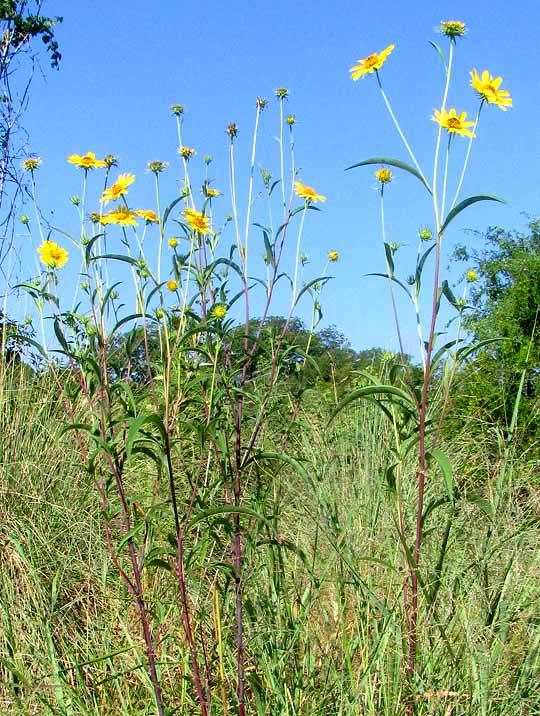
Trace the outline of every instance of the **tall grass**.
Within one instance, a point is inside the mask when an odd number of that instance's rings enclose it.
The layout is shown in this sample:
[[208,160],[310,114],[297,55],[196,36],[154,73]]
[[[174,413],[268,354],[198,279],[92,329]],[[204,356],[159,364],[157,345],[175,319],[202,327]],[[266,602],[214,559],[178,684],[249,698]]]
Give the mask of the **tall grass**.
[[[329,401],[314,393],[305,396],[296,430],[291,436],[301,469],[285,465],[270,480],[251,486],[258,499],[271,506],[278,531],[274,541],[256,534],[249,547],[250,571],[245,583],[247,706],[253,714],[402,714],[405,679],[402,656],[407,639],[401,611],[402,547],[394,536],[395,494],[385,480],[386,427],[377,408],[363,402],[341,416],[328,432]],[[146,670],[147,657],[131,601],[111,562],[102,534],[100,505],[89,485],[69,436],[61,436],[63,417],[57,391],[47,376],[34,376],[14,366],[3,381],[2,404],[2,708],[8,714],[153,714],[151,685]],[[418,714],[533,714],[539,702],[540,635],[537,545],[540,490],[533,469],[516,459],[514,466],[520,490],[505,491],[495,525],[488,510],[493,499],[488,478],[467,487],[453,517],[442,574],[433,573],[428,588],[439,588],[438,611],[420,638]],[[225,616],[234,606],[233,580],[227,569],[201,569],[201,565],[222,563],[228,548],[217,549],[215,533],[229,526],[215,522],[193,536],[187,573],[197,639],[206,637],[208,661],[213,670],[213,713],[237,713],[231,694],[235,679],[235,634]],[[195,709],[188,646],[178,626],[182,617],[172,581],[161,571],[149,568],[144,574],[146,595],[157,638],[161,684],[169,704],[181,714]],[[453,466],[465,486],[476,449],[463,435]],[[434,519],[426,525],[426,561],[435,565],[445,525]],[[484,465],[493,475],[501,464]]]

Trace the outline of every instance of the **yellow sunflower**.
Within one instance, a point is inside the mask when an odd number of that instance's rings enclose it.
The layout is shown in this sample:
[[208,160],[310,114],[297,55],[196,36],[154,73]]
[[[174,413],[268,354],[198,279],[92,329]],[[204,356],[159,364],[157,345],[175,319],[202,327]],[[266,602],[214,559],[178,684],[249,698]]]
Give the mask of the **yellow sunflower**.
[[305,185],[299,181],[294,181],[295,188],[295,192],[297,196],[304,198],[306,202],[313,203],[319,201],[326,202],[326,197],[322,195],[317,194],[315,190],[311,187]]
[[392,172],[389,168],[382,167],[375,172],[375,176],[378,182],[382,184],[387,184],[391,182],[393,178]]
[[351,79],[356,81],[361,77],[363,77],[368,74],[375,72],[381,68],[389,55],[393,50],[395,46],[392,44],[379,53],[374,53],[363,59],[358,60],[358,64],[350,68],[351,75]]
[[444,108],[441,113],[439,110],[434,110],[434,115],[431,119],[436,122],[442,127],[446,129],[451,134],[455,133],[473,138],[476,136],[473,132],[467,129],[475,124],[473,121],[466,121],[467,113],[463,112],[458,115],[455,108],[451,108],[448,113]]
[[134,175],[129,173],[125,173],[119,175],[116,181],[109,188],[105,189],[101,198],[100,202],[105,204],[111,201],[117,200],[128,192],[127,187],[133,183],[135,179]]
[[488,70],[483,70],[481,77],[475,68],[471,73],[471,85],[481,99],[488,103],[497,105],[505,112],[507,107],[512,107],[512,98],[507,90],[498,89],[502,82],[502,77],[493,77]]
[[191,229],[202,234],[215,234],[209,227],[209,218],[202,213],[195,210],[187,208],[184,211],[186,221]]
[[155,212],[151,210],[138,210],[133,212],[138,216],[142,217],[148,223],[159,223],[159,220]]
[[219,304],[217,303],[213,306],[212,310],[212,314],[215,318],[219,319],[223,319],[225,316],[227,312],[227,306],[223,304]]
[[87,155],[78,155],[74,154],[69,156],[67,160],[68,162],[76,165],[87,170],[96,168],[101,167],[106,167],[107,163],[103,160],[99,160],[95,158],[95,152],[87,152]]
[[124,226],[128,225],[137,226],[136,213],[125,206],[118,205],[102,217],[101,222],[103,224],[118,224]]
[[68,262],[68,254],[67,250],[61,247],[56,243],[52,241],[46,240],[38,249],[42,263],[51,268],[61,268]]

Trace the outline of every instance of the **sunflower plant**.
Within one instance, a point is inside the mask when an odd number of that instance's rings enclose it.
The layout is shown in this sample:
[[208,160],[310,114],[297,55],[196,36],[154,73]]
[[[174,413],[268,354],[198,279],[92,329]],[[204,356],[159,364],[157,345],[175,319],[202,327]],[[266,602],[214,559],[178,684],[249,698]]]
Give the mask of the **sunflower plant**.
[[[257,99],[245,215],[241,216],[237,199],[239,180],[236,168],[238,126],[231,122],[226,131],[230,203],[227,211],[226,187],[214,183],[209,169],[211,161],[183,143],[185,112],[179,104],[172,108],[178,137],[179,193],[165,205],[160,178],[172,167],[158,159],[146,164],[153,184],[153,205],[137,209],[133,199],[141,180],[132,172],[112,173],[118,163],[114,156],[101,157],[92,151],[70,155],[67,160],[81,174],[82,190],[72,203],[79,215],[77,235],[46,226],[38,209],[36,177],[41,161],[27,161],[32,182],[39,257],[43,270],[39,277],[22,284],[35,300],[42,328],[41,351],[62,395],[69,422],[65,428],[74,438],[101,500],[104,534],[110,557],[138,614],[157,715],[167,714],[178,648],[185,654],[191,691],[186,707],[209,715],[215,700],[223,706],[235,701],[239,716],[246,714],[249,643],[244,611],[253,575],[254,544],[266,545],[273,555],[279,548],[277,516],[281,492],[277,477],[286,459],[287,436],[298,416],[300,391],[285,402],[275,397],[276,387],[291,370],[290,343],[284,339],[301,300],[312,297],[312,331],[321,317],[320,295],[328,274],[306,279],[302,249],[303,229],[326,196],[300,181],[295,159],[293,124],[284,118],[285,89],[275,91],[279,105],[280,141],[278,178],[255,174],[257,140],[266,100]],[[146,576],[148,569],[160,570],[181,610],[181,621],[171,632],[172,652],[164,655],[160,636],[166,625],[157,618]],[[271,315],[278,282],[289,280],[291,288],[288,314],[272,345],[265,341],[265,324]],[[202,594],[211,594],[214,625],[223,637],[217,662],[206,657],[214,650],[213,637],[198,628],[209,608]],[[66,302],[69,265],[80,264],[71,308]],[[226,647],[236,667],[235,680],[223,680],[223,651]],[[278,410],[287,428],[284,434],[273,431],[268,417]],[[256,216],[258,195],[266,195],[269,216]],[[322,261],[337,262],[337,251],[321,250]],[[268,475],[276,474],[276,489],[268,491]],[[261,307],[258,321],[253,319],[253,301]],[[308,356],[304,355],[296,370],[299,379]],[[53,347],[45,324],[54,326]],[[226,555],[217,564],[213,553]],[[259,266],[267,275],[254,276]]]
[[[450,101],[456,49],[467,28],[464,22],[454,20],[441,22],[440,31],[449,43],[445,51],[436,43],[431,43],[442,61],[445,79],[440,106],[433,109],[432,119],[437,125],[432,169],[429,173],[418,159],[398,120],[383,85],[383,75],[394,48],[393,44],[358,61],[350,70],[352,81],[373,75],[408,158],[372,157],[354,164],[347,169],[377,166],[375,173],[380,200],[381,224],[386,273],[375,274],[388,280],[394,320],[402,363],[390,372],[390,383],[382,383],[372,376],[367,376],[368,384],[349,395],[336,412],[357,399],[376,400],[390,423],[394,440],[386,476],[388,484],[395,496],[397,536],[402,547],[406,574],[402,585],[406,668],[408,676],[407,714],[414,713],[419,682],[417,661],[420,623],[429,628],[430,617],[444,644],[448,641],[438,608],[437,599],[451,526],[460,497],[454,481],[450,460],[440,449],[439,436],[451,382],[458,364],[479,347],[461,347],[461,318],[467,306],[467,284],[473,280],[474,271],[468,271],[464,296],[456,297],[441,272],[442,247],[447,232],[458,215],[479,202],[502,202],[498,196],[479,194],[463,198],[461,192],[473,145],[478,133],[480,116],[484,107],[491,105],[504,111],[513,105],[510,93],[501,87],[502,78],[493,76],[489,70],[470,71],[471,104],[476,103],[476,113],[470,120],[466,111],[453,105]],[[400,243],[388,240],[385,222],[385,201],[390,191],[394,172],[406,172],[415,178],[432,207],[433,230],[424,226],[419,232],[417,257],[413,272],[406,278],[398,278],[395,262]],[[406,361],[395,290],[405,292],[415,312],[418,335],[418,348],[422,363],[421,381],[417,383]],[[436,565],[422,564],[421,559],[423,539],[434,514],[446,508],[445,527]],[[454,339],[438,346],[438,319],[443,298],[449,303],[458,316],[458,330]],[[454,142],[467,142],[464,160],[455,186],[451,192],[449,169],[454,158]],[[436,414],[433,386],[434,374],[442,368],[442,411]],[[431,295],[431,311],[427,317],[422,316],[420,299],[426,285]],[[437,494],[437,473],[442,476],[443,493]],[[446,658],[452,658],[451,647]]]

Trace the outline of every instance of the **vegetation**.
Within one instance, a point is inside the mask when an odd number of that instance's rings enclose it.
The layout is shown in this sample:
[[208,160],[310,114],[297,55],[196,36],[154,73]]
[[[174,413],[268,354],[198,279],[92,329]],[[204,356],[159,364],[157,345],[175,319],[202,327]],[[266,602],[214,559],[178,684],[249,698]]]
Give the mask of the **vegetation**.
[[[238,202],[237,125],[227,125],[231,210],[222,210],[223,189],[215,188],[209,156],[197,164],[195,149],[185,144],[184,107],[174,104],[180,168],[179,193],[165,202],[160,179],[168,162],[147,162],[154,195],[153,209],[135,209],[136,176],[118,172],[116,156],[69,155],[83,187],[71,200],[81,219],[77,235],[44,227],[39,205],[39,156],[25,159],[36,217],[23,223],[36,241],[43,272],[15,286],[32,298],[35,316],[20,326],[3,311],[0,371],[1,522],[0,580],[0,680],[3,711],[18,716],[48,712],[59,716],[199,714],[203,716],[414,716],[517,716],[534,712],[540,702],[540,630],[537,549],[540,527],[536,463],[520,451],[516,433],[536,358],[535,327],[519,311],[524,290],[514,244],[526,239],[501,234],[494,254],[479,255],[460,299],[441,274],[443,242],[454,218],[480,201],[500,201],[484,193],[461,199],[460,193],[483,106],[510,107],[513,100],[489,72],[470,74],[479,105],[474,122],[448,104],[455,51],[466,25],[452,20],[441,24],[449,49],[436,48],[445,67],[444,99],[432,118],[438,124],[433,176],[423,170],[403,132],[382,85],[381,72],[394,46],[360,60],[351,70],[353,80],[373,74],[411,162],[376,156],[349,168],[375,167],[381,213],[382,253],[399,346],[396,356],[376,349],[356,353],[335,327],[319,329],[329,265],[340,258],[332,246],[325,249],[318,275],[308,275],[302,251],[303,233],[326,198],[300,179],[294,144],[294,115],[285,116],[286,88],[275,89],[279,119],[276,179],[266,170],[256,177],[258,135],[271,106],[258,97],[245,203]],[[500,315],[516,347],[523,336],[528,341],[518,380],[502,387],[513,403],[507,427],[488,414],[480,432],[460,422],[455,386],[470,379],[471,357],[510,349],[484,329],[489,316]],[[433,208],[433,228],[419,231],[416,263],[409,279],[401,279],[399,244],[386,235],[385,213],[396,169],[414,176]],[[405,291],[417,320],[419,364],[404,352],[395,290]],[[455,310],[456,337],[440,346],[439,315],[443,299]],[[462,137],[469,143],[454,194],[450,193],[452,147]],[[275,315],[277,294],[290,300],[283,316]],[[421,296],[426,289],[431,297],[430,313],[423,316]],[[481,309],[468,315],[468,290]],[[294,317],[308,305],[309,326]],[[466,328],[476,335],[473,343],[462,340]],[[81,270],[70,273],[75,254]]]

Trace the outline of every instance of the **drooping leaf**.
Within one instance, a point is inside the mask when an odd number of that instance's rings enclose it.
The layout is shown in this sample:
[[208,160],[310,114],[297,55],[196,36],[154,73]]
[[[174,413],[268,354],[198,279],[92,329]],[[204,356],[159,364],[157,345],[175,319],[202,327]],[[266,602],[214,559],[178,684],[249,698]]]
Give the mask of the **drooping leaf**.
[[264,523],[273,531],[272,525],[267,518],[253,510],[246,507],[228,504],[206,509],[196,514],[190,521],[187,528],[191,528],[200,522],[216,515],[229,514],[234,514],[245,515],[256,519]]
[[494,195],[476,195],[463,200],[448,213],[440,229],[440,234],[442,235],[452,220],[462,212],[466,208],[475,203],[483,201],[493,201],[501,203],[507,203],[505,200]]
[[412,300],[412,298],[408,288],[398,279],[394,275],[390,276],[387,274],[379,272],[369,273],[364,275],[369,276],[376,276],[386,278],[387,280],[391,280],[401,287],[406,293],[408,297]]
[[446,60],[444,54],[442,50],[438,44],[432,41],[429,41],[429,44],[436,50],[438,54],[444,69],[446,75],[447,71],[447,67]]
[[443,451],[438,448],[434,448],[425,454],[428,459],[434,459],[438,464],[442,473],[448,498],[452,503],[454,500],[454,485],[452,465],[451,465],[450,461]]
[[[361,388],[351,392],[332,412],[329,422],[335,418],[335,416],[351,403],[361,398],[372,397],[377,395],[388,396],[389,400],[400,407],[407,407],[412,413],[416,413],[416,407],[410,395],[403,390],[391,385],[375,385]],[[399,401],[394,399],[399,397]]]
[[352,165],[346,168],[346,171],[363,166],[384,164],[404,170],[417,178],[422,183],[431,196],[432,191],[430,186],[423,175],[413,166],[402,161],[385,157],[376,157],[374,158],[370,158],[361,162]]
[[302,289],[299,292],[294,305],[296,306],[303,294],[309,290],[315,284],[319,283],[323,285],[333,277],[327,276],[326,277],[322,277],[311,280],[308,284],[304,285]]

